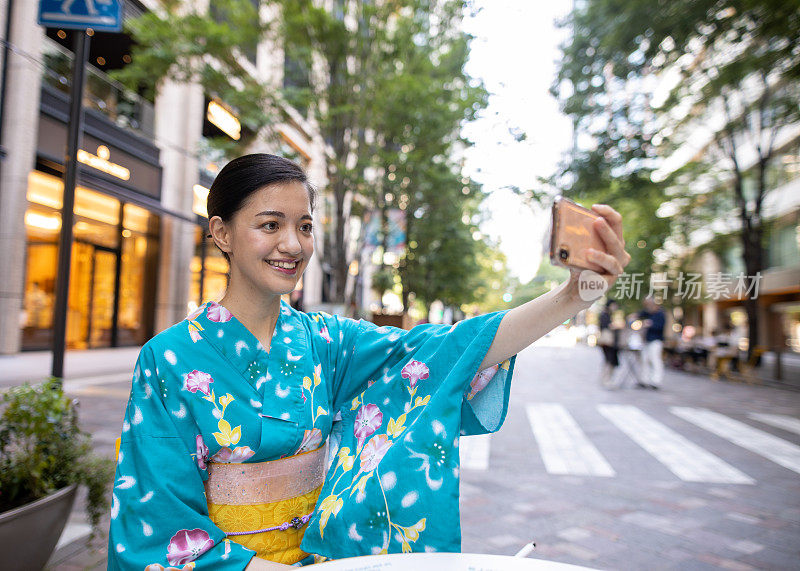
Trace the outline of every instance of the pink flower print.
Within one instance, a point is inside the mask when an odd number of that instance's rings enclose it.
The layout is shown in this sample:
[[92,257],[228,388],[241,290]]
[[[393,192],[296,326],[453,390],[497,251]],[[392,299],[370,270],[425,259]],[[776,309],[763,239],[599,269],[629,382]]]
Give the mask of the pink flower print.
[[211,459],[212,462],[225,463],[242,463],[254,455],[255,452],[247,446],[237,447],[232,450],[227,447],[222,447]]
[[320,335],[325,339],[327,343],[331,343],[332,339],[329,333],[328,328],[324,325],[322,325],[320,329]]
[[383,415],[379,408],[374,404],[366,404],[359,408],[356,417],[354,427],[354,434],[359,442],[359,448],[363,445],[364,441],[376,431],[381,426]]
[[304,436],[299,447],[295,452],[295,454],[299,454],[318,449],[322,442],[322,434],[320,428],[314,428],[311,430],[305,430]]
[[391,447],[393,443],[389,441],[388,436],[383,433],[372,438],[366,445],[361,453],[360,468],[360,472],[368,472],[377,468],[382,459]]
[[485,369],[484,369],[474,376],[470,385],[470,391],[467,397],[467,400],[471,400],[476,394],[486,387],[496,374],[499,368],[499,365],[494,365]]
[[196,435],[196,461],[199,469],[204,470],[206,469],[206,461],[208,457],[209,451],[208,447],[204,443],[202,435]]
[[213,547],[214,543],[207,532],[201,529],[188,530],[184,529],[177,532],[169,541],[167,559],[170,565],[182,565],[193,561],[198,557]]
[[429,369],[425,363],[414,360],[411,360],[405,365],[401,371],[401,377],[409,379],[409,386],[413,389],[419,380],[423,380],[429,378]]
[[215,302],[209,302],[207,312],[207,316],[210,321],[221,323],[230,321],[232,317],[231,312],[222,306]]
[[184,375],[184,388],[192,393],[196,393],[198,390],[207,396],[210,394],[210,383],[214,382],[210,374],[196,370]]

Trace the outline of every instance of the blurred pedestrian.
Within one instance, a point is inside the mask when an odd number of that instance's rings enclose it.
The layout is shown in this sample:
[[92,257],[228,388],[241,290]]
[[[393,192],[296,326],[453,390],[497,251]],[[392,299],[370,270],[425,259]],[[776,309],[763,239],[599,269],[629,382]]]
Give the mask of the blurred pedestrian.
[[664,333],[666,318],[663,310],[651,296],[644,299],[643,308],[639,315],[644,331],[644,347],[642,352],[643,368],[643,377],[637,386],[643,388],[659,389],[662,383],[664,371],[664,365],[662,353],[663,349]]
[[[330,315],[297,311],[281,299],[294,291],[314,252],[313,211],[315,192],[301,166],[275,155],[257,154],[232,159],[218,174],[208,194],[209,233],[230,264],[229,284],[222,300],[202,305],[181,322],[155,336],[141,349],[123,425],[111,511],[108,568],[160,570],[169,567],[246,571],[282,568],[282,564],[307,564],[320,557],[341,558],[384,552],[460,550],[458,435],[484,434],[499,430],[507,411],[514,354],[591,304],[580,296],[577,272],[557,288],[514,309],[466,319],[455,325],[428,324],[405,330]],[[586,253],[603,270],[606,283],[611,286],[631,258],[624,250],[621,216],[609,206],[595,204],[593,228],[604,247]]]
[[614,388],[613,378],[616,369],[619,365],[620,328],[618,323],[615,319],[615,313],[619,307],[616,301],[612,299],[608,299],[604,308],[599,317],[599,327],[598,344],[603,352],[604,362],[601,374],[600,381],[602,388]]

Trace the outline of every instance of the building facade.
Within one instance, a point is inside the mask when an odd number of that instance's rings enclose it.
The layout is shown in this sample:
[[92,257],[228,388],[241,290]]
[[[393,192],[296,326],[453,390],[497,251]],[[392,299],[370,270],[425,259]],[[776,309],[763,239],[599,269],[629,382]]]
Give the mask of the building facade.
[[[235,111],[198,85],[164,81],[152,102],[115,83],[106,73],[130,62],[131,39],[124,34],[96,33],[92,34],[83,104],[85,116],[76,190],[67,323],[67,349],[81,349],[139,345],[205,301],[220,298],[226,285],[227,263],[207,237],[205,195],[224,160],[208,143],[208,137],[223,135],[238,123]],[[0,1],[0,30],[10,21],[4,55],[8,58],[4,73],[0,143],[5,153],[0,162],[0,300],[0,355],[51,348],[59,241],[72,60],[72,31],[39,27],[36,22],[38,2]],[[299,111],[288,108],[273,143],[256,143],[240,151],[287,154],[300,159],[319,188],[325,187],[325,148],[312,126]],[[267,40],[247,55],[246,67],[260,78],[280,85],[284,64],[282,51]],[[315,257],[305,274],[301,291],[292,296],[292,302],[311,308],[321,301],[322,271]],[[126,18],[159,8],[158,2],[126,1]]]

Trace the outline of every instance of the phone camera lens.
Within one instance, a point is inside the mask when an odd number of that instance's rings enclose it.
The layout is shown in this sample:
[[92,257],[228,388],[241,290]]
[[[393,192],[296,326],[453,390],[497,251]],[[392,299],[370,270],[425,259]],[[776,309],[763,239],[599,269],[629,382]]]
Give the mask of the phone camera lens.
[[568,260],[569,255],[568,251],[564,248],[559,249],[559,258],[564,261]]

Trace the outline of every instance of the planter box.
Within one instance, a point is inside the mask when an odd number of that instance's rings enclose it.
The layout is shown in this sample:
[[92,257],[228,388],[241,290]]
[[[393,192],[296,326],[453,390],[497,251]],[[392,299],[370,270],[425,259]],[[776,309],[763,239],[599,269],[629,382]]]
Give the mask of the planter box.
[[77,485],[71,485],[41,499],[0,514],[0,553],[4,553],[2,567],[4,571],[37,571],[43,569],[56,545],[71,512],[77,489]]

